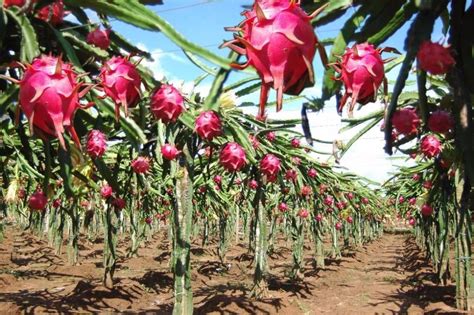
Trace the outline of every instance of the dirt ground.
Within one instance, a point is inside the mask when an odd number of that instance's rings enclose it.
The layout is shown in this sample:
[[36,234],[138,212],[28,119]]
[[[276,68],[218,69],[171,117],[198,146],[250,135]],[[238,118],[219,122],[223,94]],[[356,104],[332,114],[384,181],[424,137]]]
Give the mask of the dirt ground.
[[[228,271],[219,263],[216,253],[216,244],[203,248],[196,244],[193,245],[192,257],[194,301],[196,314],[341,314],[455,313],[455,286],[437,286],[432,282],[433,274],[409,235],[385,234],[382,238],[352,252],[348,251],[342,259],[327,261],[328,265],[325,270],[315,270],[312,265],[312,249],[307,248],[306,253],[304,282],[290,282],[286,276],[291,267],[291,252],[283,239],[277,246],[274,254],[268,259],[269,269],[269,297],[262,301],[255,301],[248,298],[252,282],[252,260],[246,253],[245,244],[233,245],[227,255]],[[0,313],[129,312],[144,312],[168,314],[172,311],[173,279],[168,267],[170,255],[167,238],[158,233],[139,250],[139,257],[120,260],[116,274],[117,283],[114,291],[101,286],[102,266],[102,247],[101,240],[95,243],[80,243],[80,265],[73,267],[67,265],[67,255],[57,256],[47,242],[27,233],[8,228],[5,239],[0,244]],[[127,244],[123,242],[119,252],[122,258]]]

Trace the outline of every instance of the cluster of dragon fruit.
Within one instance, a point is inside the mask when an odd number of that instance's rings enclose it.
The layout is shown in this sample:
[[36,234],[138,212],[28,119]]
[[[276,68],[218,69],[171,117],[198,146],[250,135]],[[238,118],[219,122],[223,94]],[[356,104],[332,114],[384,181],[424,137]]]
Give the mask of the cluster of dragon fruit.
[[[87,93],[101,93],[103,98],[109,98],[115,105],[115,116],[118,121],[123,113],[126,117],[130,109],[136,107],[141,98],[144,87],[136,64],[126,57],[117,56],[105,61],[99,74],[87,82],[73,70],[73,66],[59,56],[43,55],[24,65],[23,75],[19,83],[19,106],[28,120],[33,133],[44,139],[58,138],[61,148],[68,148],[63,136],[67,132],[79,148],[82,140],[77,136],[73,122],[76,111],[95,105],[81,103]],[[277,96],[277,111],[282,108],[283,94],[299,95],[305,87],[314,85],[315,75],[312,64],[317,50],[325,49],[320,45],[310,22],[319,12],[309,15],[304,12],[297,1],[283,0],[258,0],[251,9],[243,13],[245,19],[239,26],[229,29],[235,31],[234,39],[223,45],[248,58],[244,64],[232,64],[235,69],[254,68],[261,79],[259,119],[265,121],[266,117],[265,108],[270,88],[275,89]],[[336,80],[342,82],[345,92],[339,104],[341,110],[348,101],[350,113],[357,104],[363,105],[376,100],[378,92],[385,80],[384,61],[380,54],[387,49],[374,47],[371,43],[359,43],[346,50],[340,60],[330,65],[337,71]],[[442,168],[450,168],[450,161],[443,156],[443,146],[451,141],[454,122],[449,112],[439,106],[432,106],[426,125],[422,125],[417,109],[409,107],[397,110],[392,122],[395,129],[393,135],[395,140],[405,137],[419,138],[419,150],[412,152],[413,156],[419,155],[424,159],[435,159]],[[185,98],[173,85],[163,84],[154,90],[149,100],[149,109],[156,119],[166,124],[175,124],[186,109]],[[418,54],[419,71],[425,71],[433,75],[444,75],[454,63],[449,48],[427,41],[420,46]],[[204,141],[211,142],[214,138],[222,136],[225,125],[218,112],[210,110],[199,113],[194,122],[194,132]],[[238,142],[229,142],[221,146],[219,157],[220,164],[228,172],[238,172],[248,164],[247,153]],[[85,140],[85,150],[93,160],[101,158],[107,152],[107,137],[101,130],[91,130]],[[63,2],[59,0],[33,14],[54,26],[63,22],[65,12]],[[274,182],[281,170],[280,159],[269,152],[259,162],[260,172],[267,182]],[[86,42],[106,51],[110,44],[110,30],[98,28],[88,34]],[[146,174],[150,168],[150,158],[138,155],[129,165],[137,174]],[[161,148],[162,157],[167,160],[180,159],[181,149],[171,144],[164,144]],[[44,209],[47,202],[45,195],[40,190],[31,196],[29,205],[34,209]],[[4,0],[4,7],[32,5],[36,1],[14,0]],[[102,187],[101,193],[104,198],[110,198],[113,193],[109,185]],[[430,205],[424,205],[421,210],[424,215],[431,215]],[[285,173],[285,179],[295,179],[296,174],[290,170]],[[116,198],[115,203],[123,206],[123,200]],[[274,139],[274,133],[267,133],[267,139]],[[293,146],[300,146],[296,138]],[[286,204],[281,204],[279,209],[284,209]],[[315,176],[311,169],[308,176]]]

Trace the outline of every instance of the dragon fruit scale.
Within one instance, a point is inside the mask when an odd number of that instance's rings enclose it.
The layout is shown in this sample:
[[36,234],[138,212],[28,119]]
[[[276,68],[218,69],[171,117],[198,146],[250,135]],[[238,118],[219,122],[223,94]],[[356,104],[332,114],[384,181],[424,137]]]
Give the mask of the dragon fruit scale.
[[231,31],[237,31],[241,34],[235,34],[234,39],[224,44],[223,47],[228,47],[238,53],[247,57],[247,62],[243,64],[232,64],[234,68],[243,69],[251,65],[255,68],[262,81],[260,99],[260,109],[257,117],[264,118],[269,89],[274,88],[277,93],[277,111],[282,109],[283,94],[298,95],[305,87],[314,85],[314,74],[312,64],[315,54],[318,41],[310,21],[314,17],[324,8],[321,8],[311,15],[307,15],[300,7],[299,1],[289,0],[255,0],[252,10],[242,12],[246,19],[236,28],[227,28]]
[[159,89],[154,92],[151,98],[151,102],[150,106],[152,112],[156,118],[162,120],[166,124],[171,122],[175,122],[184,110],[184,99],[178,90],[171,85],[162,84]]
[[120,106],[124,106],[125,115],[128,115],[128,108],[132,108],[136,106],[140,98],[141,77],[136,69],[136,65],[129,61],[128,58],[120,57],[114,57],[104,63],[104,64],[99,75],[102,85],[107,96],[108,96],[115,102],[115,115],[118,122]]
[[375,101],[377,91],[385,78],[384,63],[381,56],[381,52],[387,49],[377,49],[372,45],[368,43],[355,44],[352,48],[347,48],[345,53],[337,64],[333,64],[334,70],[340,74],[336,80],[342,81],[345,88],[345,92],[339,104],[338,111],[341,112],[349,97],[351,97],[351,103],[348,112],[352,112],[356,103],[363,105]]
[[80,107],[79,98],[87,92],[88,88],[79,91],[83,85],[77,82],[77,78],[70,64],[64,62],[58,57],[43,55],[33,60],[32,65],[27,65],[22,79],[19,83],[19,102],[21,110],[24,112],[29,121],[31,130],[34,131],[43,138],[51,137],[58,138],[62,147],[66,148],[63,134],[66,130],[70,133],[77,146],[80,147],[80,143],[72,123],[75,112]]

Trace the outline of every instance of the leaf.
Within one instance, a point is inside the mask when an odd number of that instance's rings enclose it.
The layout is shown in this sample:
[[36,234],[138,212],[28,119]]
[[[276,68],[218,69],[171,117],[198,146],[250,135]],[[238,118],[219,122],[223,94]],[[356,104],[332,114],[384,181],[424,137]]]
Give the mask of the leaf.
[[81,52],[85,52],[89,53],[89,54],[99,58],[108,58],[109,56],[108,52],[99,48],[96,47],[89,44],[85,41],[80,38],[75,34],[71,32],[63,32],[62,34],[65,39],[67,39],[73,44],[77,46],[81,49]]
[[60,173],[63,180],[63,184],[64,190],[67,196],[70,197],[74,197],[74,189],[72,183],[72,168],[73,170],[72,164],[71,157],[69,152],[65,151],[61,148],[59,148],[58,154],[58,158],[60,166]]
[[[316,26],[320,26],[331,22],[343,15],[349,7],[351,7],[353,0],[330,0],[328,5],[320,15],[311,20],[312,25]],[[317,9],[312,6],[305,5],[304,8],[307,11]],[[312,13],[311,11],[307,13]]]
[[21,30],[22,36],[21,44],[20,59],[22,62],[29,63],[35,58],[40,55],[39,45],[37,39],[35,30],[28,19],[25,14],[17,15],[19,9],[13,6],[12,8],[5,10],[16,22]]
[[213,76],[215,76],[218,74],[217,69],[209,67],[202,62],[193,54],[184,50],[183,51],[183,52],[189,60],[199,68],[205,72]]
[[80,72],[84,72],[84,71],[80,62],[72,46],[57,29],[51,26],[51,29],[57,38],[63,49],[67,57]]
[[14,104],[14,100],[17,98],[19,86],[15,84],[9,84],[7,90],[2,92],[0,95],[0,117],[4,115],[6,113],[10,106]]
[[183,49],[191,52],[225,69],[230,69],[230,61],[215,54],[196,44],[189,41],[185,37],[175,30],[175,28],[166,21],[158,16],[152,11],[135,0],[116,0],[112,3],[107,0],[65,0],[64,2],[71,6],[83,6],[95,10],[100,13],[115,17],[125,22],[146,30],[160,31],[177,45]]

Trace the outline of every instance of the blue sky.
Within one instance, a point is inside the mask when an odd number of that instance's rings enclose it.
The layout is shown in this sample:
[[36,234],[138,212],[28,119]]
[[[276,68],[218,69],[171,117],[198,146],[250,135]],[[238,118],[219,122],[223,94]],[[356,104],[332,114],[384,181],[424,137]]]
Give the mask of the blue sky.
[[[227,56],[230,50],[217,48],[223,41],[232,38],[232,34],[224,30],[224,26],[236,26],[242,19],[243,5],[251,5],[253,0],[164,0],[165,4],[149,7],[160,16],[174,26],[176,30],[192,41],[222,56]],[[151,52],[155,60],[153,63],[146,63],[155,73],[160,80],[163,76],[173,82],[191,82],[203,72],[190,62],[177,46],[160,33],[144,31],[117,21],[113,23],[114,29],[122,34],[132,42]],[[381,182],[388,178],[389,172],[394,171],[394,165],[404,163],[388,158],[383,151],[383,133],[375,129],[365,136],[353,147],[342,160],[342,165],[359,174]],[[340,117],[336,114],[334,100],[330,100],[323,112],[310,114],[310,119],[313,135],[318,138],[326,140],[337,140],[347,141],[357,130],[340,134],[339,131],[342,126],[340,122]],[[302,94],[310,96],[320,96],[323,69],[318,55],[314,62],[316,78],[316,86],[305,90]],[[284,104],[283,113],[274,113],[274,109],[269,109],[270,118],[289,117],[299,118],[300,102],[296,102]],[[317,36],[321,39],[335,37],[342,26],[343,19],[316,29]],[[403,53],[403,46],[409,24],[408,23],[389,39],[383,46],[395,47]],[[373,110],[381,109],[382,104],[371,104],[355,115],[364,115]],[[442,38],[440,25],[437,25],[431,39],[438,41]],[[229,82],[240,79],[245,75],[234,71],[230,77]],[[394,80],[397,74],[395,70],[388,75],[389,80]],[[350,7],[345,17],[352,15],[356,11]],[[202,83],[204,92],[209,86],[211,81]],[[323,151],[331,151],[331,146],[317,148]],[[251,95],[248,100],[255,100],[259,95]],[[249,111],[254,112],[255,108]]]

